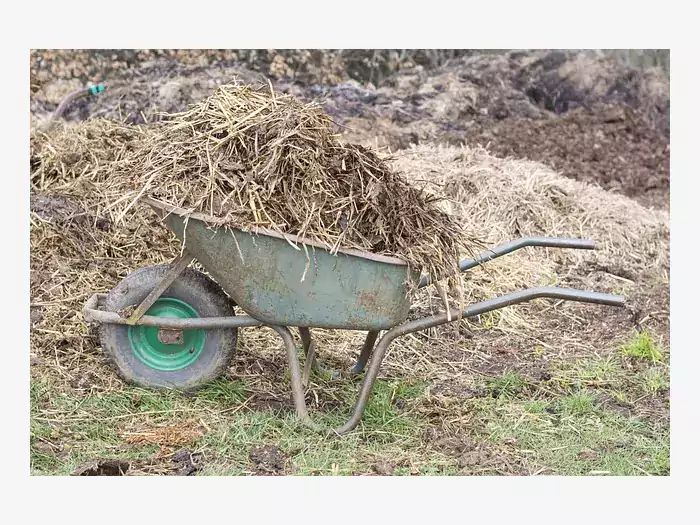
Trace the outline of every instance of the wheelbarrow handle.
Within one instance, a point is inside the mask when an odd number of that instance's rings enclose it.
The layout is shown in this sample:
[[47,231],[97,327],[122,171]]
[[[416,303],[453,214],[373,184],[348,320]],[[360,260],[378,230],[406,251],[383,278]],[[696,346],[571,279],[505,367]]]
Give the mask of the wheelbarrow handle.
[[[516,292],[474,304],[461,311],[455,309],[451,311],[451,317],[445,312],[404,323],[391,329],[384,334],[374,351],[351,417],[344,425],[334,430],[338,434],[342,435],[354,429],[361,419],[379,371],[380,366],[388,348],[392,341],[399,337],[412,333],[445,324],[451,321],[456,321],[461,318],[467,318],[539,298],[549,298],[607,305],[619,307],[624,306],[627,298],[618,295],[554,287],[539,287]],[[294,399],[303,400],[303,391],[297,385]],[[304,420],[308,422],[308,415],[304,407],[300,412]],[[289,351],[290,362],[297,357]],[[297,406],[302,405],[299,400]]]
[[[564,248],[593,250],[597,247],[594,242],[590,240],[571,238],[553,238],[539,236],[525,237],[502,244],[484,252],[471,259],[465,259],[459,262],[459,268],[461,273],[479,265],[517,250],[526,247],[541,247]],[[419,283],[419,289],[428,285],[432,282],[431,276],[423,276]]]

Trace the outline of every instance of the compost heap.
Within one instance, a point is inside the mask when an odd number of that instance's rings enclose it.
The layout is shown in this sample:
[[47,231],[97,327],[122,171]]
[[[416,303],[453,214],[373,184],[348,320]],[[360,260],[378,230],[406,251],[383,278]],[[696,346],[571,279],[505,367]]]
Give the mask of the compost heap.
[[113,162],[123,161],[134,154],[147,132],[147,128],[109,119],[95,118],[76,124],[54,123],[51,127],[44,129],[32,129],[30,136],[30,181],[32,193],[71,195],[73,199],[80,199],[91,205],[95,205],[100,201],[101,185],[111,172]]
[[342,144],[334,133],[332,120],[316,105],[303,103],[290,96],[275,94],[271,87],[257,88],[232,84],[220,87],[208,98],[191,106],[188,111],[168,115],[146,134],[134,154],[112,163],[102,189],[112,214],[120,221],[144,195],[175,206],[212,217],[210,222],[250,230],[265,228],[281,233],[299,235],[320,243],[333,252],[341,248],[353,248],[402,258],[414,269],[442,277],[455,276],[460,255],[472,252],[473,239],[456,220],[438,207],[439,196],[413,185],[370,150],[362,146]]

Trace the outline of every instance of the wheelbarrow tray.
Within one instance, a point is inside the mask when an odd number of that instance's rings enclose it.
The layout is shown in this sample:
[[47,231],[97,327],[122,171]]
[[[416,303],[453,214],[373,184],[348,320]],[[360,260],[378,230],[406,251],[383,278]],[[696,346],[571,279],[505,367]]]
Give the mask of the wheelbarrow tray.
[[374,331],[388,329],[406,320],[411,303],[407,285],[409,280],[417,282],[421,275],[411,271],[404,260],[350,249],[340,249],[334,254],[322,244],[293,235],[284,235],[268,230],[245,231],[222,224],[215,218],[167,205],[152,199],[144,199],[159,215],[180,240],[184,241],[186,250],[195,257],[237,304],[251,316],[266,324],[286,326],[330,328]]

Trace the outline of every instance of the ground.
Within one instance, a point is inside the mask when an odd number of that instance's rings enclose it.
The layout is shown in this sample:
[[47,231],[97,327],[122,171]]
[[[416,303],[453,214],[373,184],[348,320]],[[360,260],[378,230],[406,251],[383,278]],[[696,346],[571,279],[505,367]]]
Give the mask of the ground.
[[[427,474],[458,475],[666,475],[670,474],[668,231],[666,225],[669,193],[668,86],[657,69],[641,69],[589,54],[536,52],[501,54],[465,54],[439,64],[403,62],[375,70],[375,78],[346,77],[333,54],[318,66],[298,66],[303,60],[192,54],[166,61],[150,54],[122,56],[37,52],[32,55],[32,117],[35,125],[55,109],[62,95],[89,80],[104,80],[108,87],[103,96],[78,102],[64,116],[71,122],[92,116],[121,117],[136,123],[157,120],[157,111],[179,111],[234,75],[251,82],[269,75],[275,88],[308,100],[319,98],[347,139],[391,150],[401,168],[417,177],[449,178],[443,189],[462,202],[465,224],[490,226],[489,241],[502,242],[520,234],[593,235],[605,244],[599,256],[570,257],[532,250],[469,276],[474,300],[537,284],[557,284],[625,294],[631,299],[625,309],[541,301],[405,337],[392,346],[359,429],[342,438],[308,431],[294,417],[284,354],[276,336],[268,329],[241,329],[236,357],[224,376],[194,395],[148,391],[123,384],[106,362],[93,327],[85,326],[78,311],[89,294],[109,289],[132,270],[171,259],[178,249],[173,238],[144,214],[124,230],[85,212],[56,188],[33,190],[31,223],[31,465],[33,474],[119,475],[160,474],[185,475],[404,475]],[[361,379],[333,380],[313,375],[306,399],[314,419],[334,427],[346,421]],[[316,331],[322,363],[339,370],[351,366],[362,344],[362,334]],[[415,318],[440,302],[428,295],[418,297],[410,315]],[[510,202],[493,185],[522,183]],[[566,178],[519,160],[499,161],[507,156],[537,160]],[[469,157],[480,144],[493,155]]]

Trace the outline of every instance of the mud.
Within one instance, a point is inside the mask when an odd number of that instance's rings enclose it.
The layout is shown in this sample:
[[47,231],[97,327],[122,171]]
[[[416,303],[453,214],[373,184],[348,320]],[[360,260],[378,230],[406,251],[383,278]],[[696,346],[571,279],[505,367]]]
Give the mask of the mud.
[[192,452],[186,449],[181,449],[175,453],[171,459],[173,474],[179,476],[189,476],[195,474],[201,467],[201,454]]
[[502,157],[528,158],[548,165],[568,177],[599,185],[606,189],[624,194],[646,205],[668,209],[669,203],[670,142],[637,112],[624,107],[607,104],[573,110],[560,118],[545,120],[534,120],[517,118],[482,126],[478,131],[469,136],[468,142],[486,145],[491,152]]

